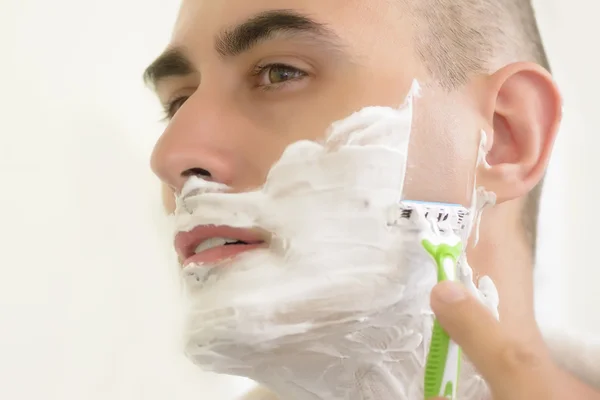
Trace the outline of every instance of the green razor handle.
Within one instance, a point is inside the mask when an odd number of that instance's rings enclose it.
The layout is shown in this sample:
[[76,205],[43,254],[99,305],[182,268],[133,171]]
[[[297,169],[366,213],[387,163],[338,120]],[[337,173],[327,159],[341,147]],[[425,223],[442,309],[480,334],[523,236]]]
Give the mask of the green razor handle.
[[[461,359],[461,352],[460,348],[443,329],[436,319],[434,323],[430,348],[427,359],[425,371],[424,390],[425,400],[437,397],[441,397],[452,400],[456,399]],[[452,245],[445,243],[436,244],[426,239],[421,242],[425,249],[433,258],[437,267],[437,283],[447,280],[458,280],[457,267],[459,258],[463,250],[462,242]]]

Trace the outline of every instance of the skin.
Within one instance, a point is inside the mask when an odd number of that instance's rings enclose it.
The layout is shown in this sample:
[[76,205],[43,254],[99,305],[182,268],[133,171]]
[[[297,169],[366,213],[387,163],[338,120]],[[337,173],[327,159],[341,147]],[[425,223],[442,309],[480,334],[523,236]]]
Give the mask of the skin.
[[[184,0],[168,49],[178,49],[187,61],[187,68],[160,78],[154,84],[160,101],[173,112],[152,156],[152,169],[162,181],[165,206],[169,212],[173,210],[173,193],[179,191],[190,174],[200,174],[240,191],[256,188],[264,182],[268,170],[289,143],[302,139],[319,140],[332,121],[343,118],[365,106],[376,105],[396,107],[401,104],[415,78],[421,83],[423,90],[415,106],[414,129],[411,137],[405,195],[411,199],[454,202],[469,205],[474,181],[497,195],[498,205],[483,215],[478,246],[469,248],[468,257],[477,275],[490,275],[499,289],[502,333],[546,354],[533,312],[533,262],[520,221],[523,198],[543,178],[561,116],[561,101],[559,93],[549,74],[536,64],[521,62],[505,65],[490,74],[473,75],[466,84],[450,92],[441,89],[428,77],[427,70],[415,53],[411,18],[398,2],[386,0],[253,0]],[[272,10],[290,10],[307,16],[324,26],[329,34],[280,34],[260,41],[239,54],[223,56],[215,47],[215,38],[258,15]],[[481,130],[487,131],[488,168],[475,168]],[[270,64],[284,64],[289,67],[262,68]],[[552,365],[548,357],[543,362]]]
[[528,400],[577,399],[596,400],[600,399],[600,393],[585,385],[558,368],[552,361],[548,352],[541,343],[530,343],[521,339],[496,320],[485,308],[460,285],[445,281],[434,288],[431,298],[432,307],[438,319],[444,328],[460,346],[477,367],[490,387],[494,400]]

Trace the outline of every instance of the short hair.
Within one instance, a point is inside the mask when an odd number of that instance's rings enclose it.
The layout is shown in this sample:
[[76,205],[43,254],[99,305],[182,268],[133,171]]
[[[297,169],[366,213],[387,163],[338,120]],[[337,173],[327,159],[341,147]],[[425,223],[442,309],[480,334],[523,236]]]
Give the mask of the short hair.
[[[416,18],[415,29],[415,37],[416,51],[424,63],[432,79],[443,88],[451,90],[467,82],[472,75],[480,73],[490,73],[512,62],[523,61],[535,62],[550,71],[549,65],[537,24],[535,13],[530,0],[401,0]],[[522,213],[522,224],[534,258],[536,249],[539,208],[543,180],[528,194]]]

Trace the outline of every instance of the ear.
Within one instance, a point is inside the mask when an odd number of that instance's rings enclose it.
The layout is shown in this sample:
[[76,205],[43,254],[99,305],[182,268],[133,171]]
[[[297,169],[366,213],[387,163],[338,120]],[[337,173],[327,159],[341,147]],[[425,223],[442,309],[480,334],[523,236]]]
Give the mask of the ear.
[[489,166],[481,166],[478,172],[478,180],[486,189],[495,192],[498,203],[524,196],[543,178],[551,153],[562,115],[562,98],[550,74],[542,67],[533,63],[515,63],[505,67],[488,77],[484,85],[483,112],[488,126],[487,155],[486,159]]

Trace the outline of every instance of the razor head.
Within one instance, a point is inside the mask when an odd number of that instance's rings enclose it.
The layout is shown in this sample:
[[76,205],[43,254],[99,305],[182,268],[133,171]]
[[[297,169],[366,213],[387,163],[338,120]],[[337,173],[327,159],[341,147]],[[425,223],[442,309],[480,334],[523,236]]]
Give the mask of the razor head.
[[412,220],[423,217],[427,220],[436,225],[440,232],[445,233],[449,228],[461,239],[466,240],[470,227],[470,210],[463,206],[455,204],[406,200],[400,202],[400,219]]

